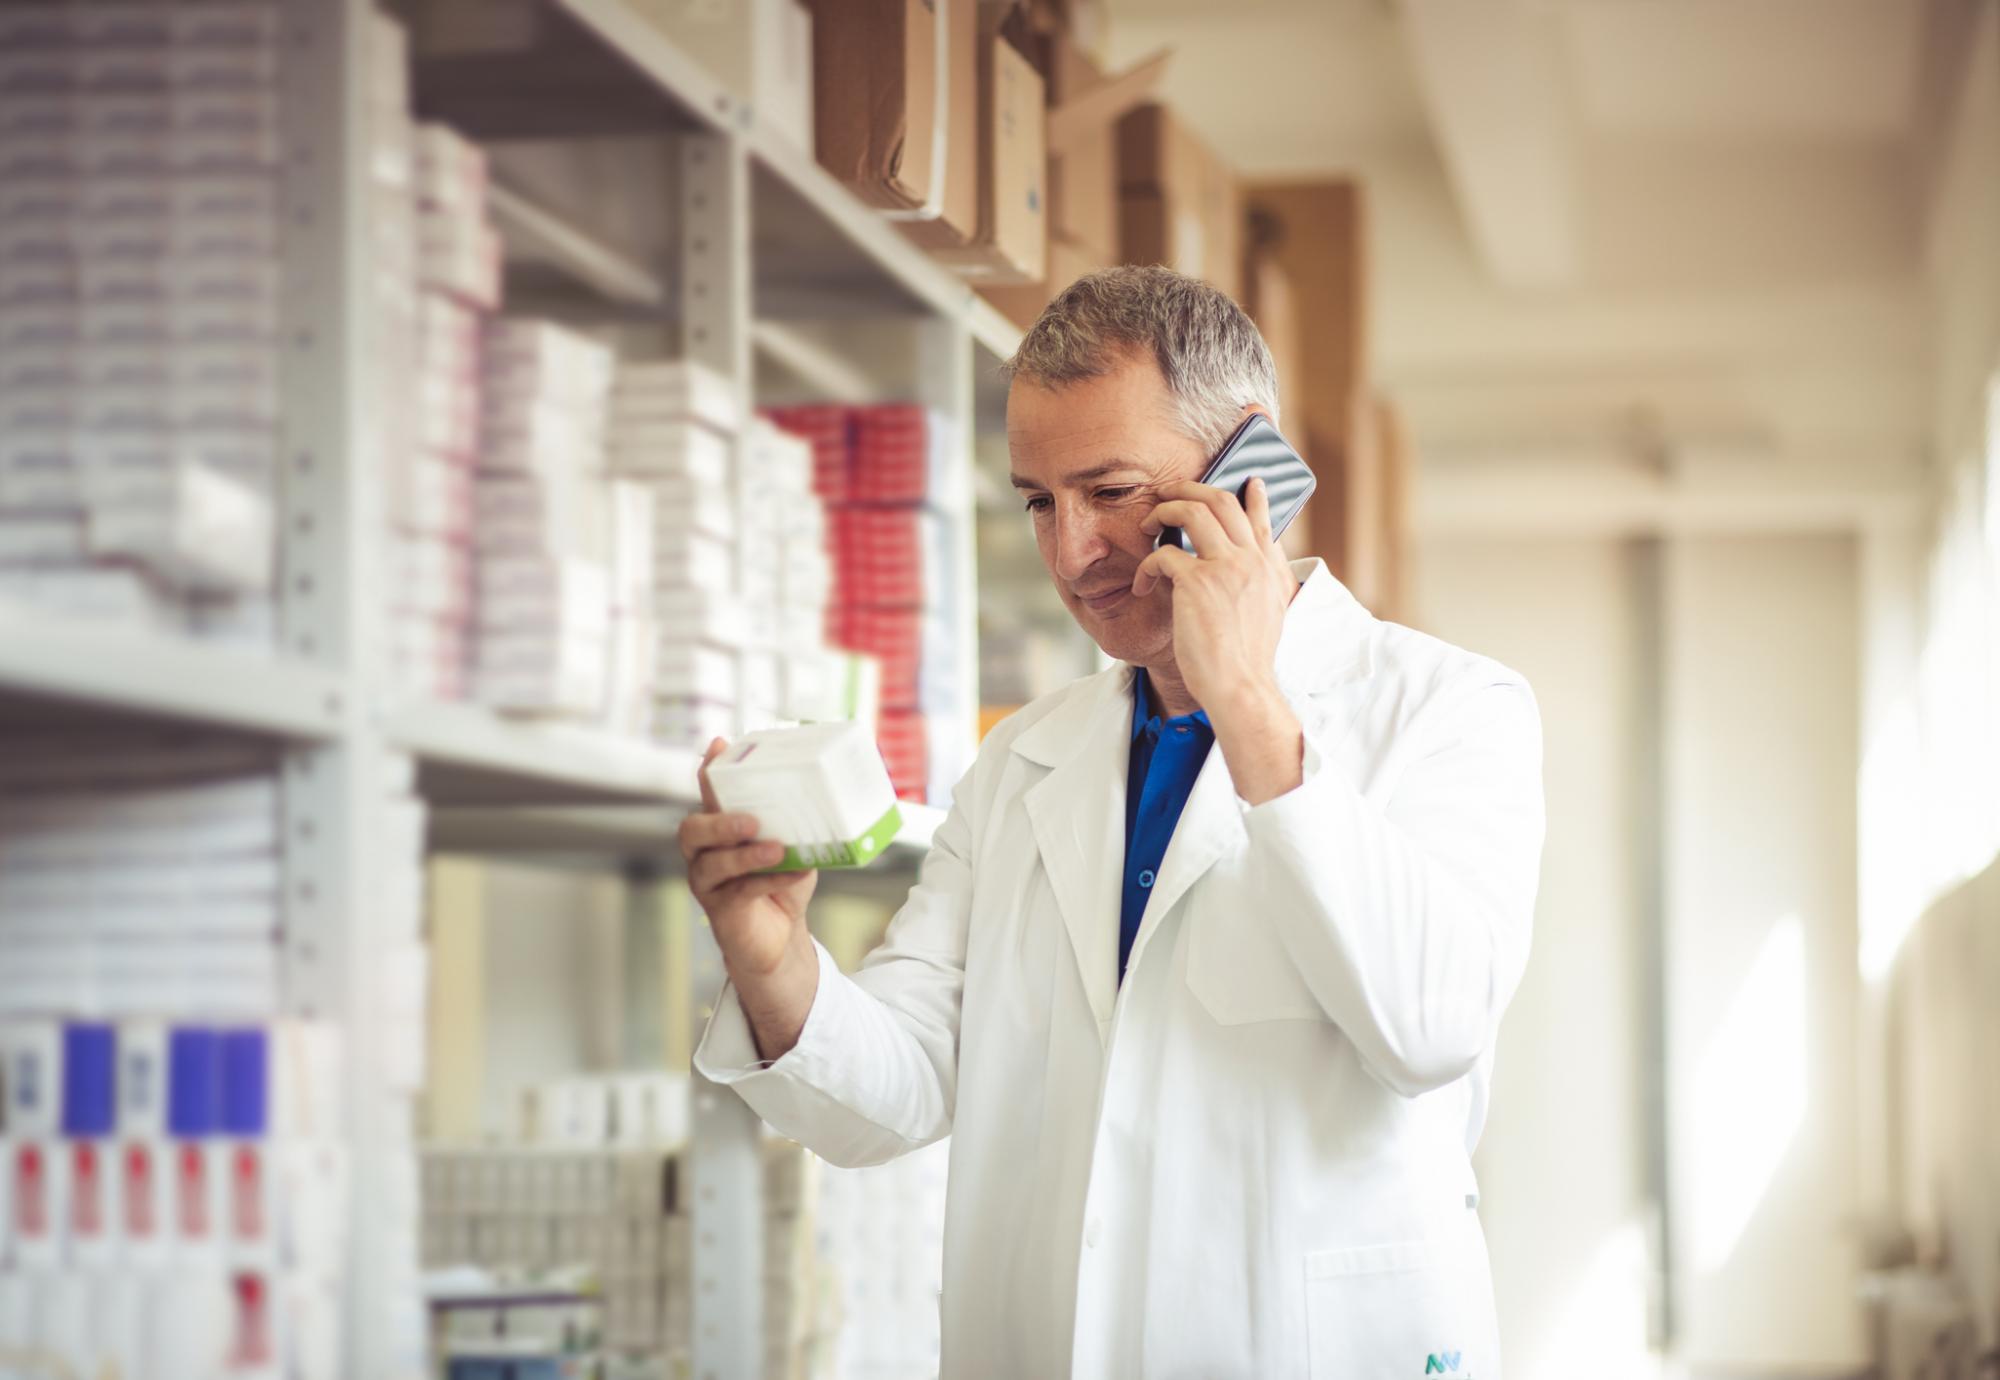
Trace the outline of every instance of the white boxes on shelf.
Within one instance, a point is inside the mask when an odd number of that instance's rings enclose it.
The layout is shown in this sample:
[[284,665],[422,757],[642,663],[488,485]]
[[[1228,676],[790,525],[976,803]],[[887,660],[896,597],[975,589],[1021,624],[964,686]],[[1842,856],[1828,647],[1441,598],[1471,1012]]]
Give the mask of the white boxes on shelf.
[[741,401],[728,379],[691,360],[622,361],[611,396],[608,437],[610,464],[624,480],[645,487],[652,501],[652,601],[656,627],[653,702],[647,715],[653,737],[696,746],[735,727],[740,688],[736,656],[755,633],[740,616],[734,450],[743,418]]
[[[35,6],[7,16],[17,40],[0,45],[0,516],[83,519],[86,543],[78,550],[48,544],[0,553],[0,592],[70,613],[268,645],[274,620],[250,606],[268,606],[274,539],[270,512],[278,419],[277,93],[274,25],[212,26],[98,11],[74,20]],[[197,597],[232,594],[244,605],[226,619],[197,613]]]
[[606,421],[616,357],[609,347],[546,320],[500,318],[488,324],[484,352],[486,388],[475,521],[481,603],[476,696],[496,709],[592,720],[622,732],[644,733],[654,640],[651,592],[654,525],[651,495],[639,486],[613,480],[606,473]]
[[264,594],[270,590],[276,552],[270,499],[210,465],[171,460],[163,469],[115,474],[84,473],[84,488],[89,501],[87,525],[89,555],[102,560],[129,559],[150,569],[171,586],[191,593]]

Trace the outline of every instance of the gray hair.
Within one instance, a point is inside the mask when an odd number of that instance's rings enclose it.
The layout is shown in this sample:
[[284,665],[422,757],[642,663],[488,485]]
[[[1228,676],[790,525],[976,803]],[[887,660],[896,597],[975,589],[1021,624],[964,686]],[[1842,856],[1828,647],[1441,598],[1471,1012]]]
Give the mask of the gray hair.
[[1272,357],[1256,326],[1236,303],[1212,285],[1161,266],[1123,266],[1094,271],[1072,282],[1044,309],[1002,371],[1006,377],[1054,387],[1108,374],[1134,351],[1150,351],[1173,398],[1181,429],[1213,453],[1239,424],[1245,405],[1256,404],[1278,414],[1277,377]]

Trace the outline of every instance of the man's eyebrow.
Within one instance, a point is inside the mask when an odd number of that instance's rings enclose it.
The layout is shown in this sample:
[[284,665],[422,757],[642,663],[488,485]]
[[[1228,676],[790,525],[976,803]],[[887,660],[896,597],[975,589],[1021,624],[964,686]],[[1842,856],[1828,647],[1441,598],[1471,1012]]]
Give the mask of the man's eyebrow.
[[[1066,483],[1085,483],[1124,469],[1133,468],[1132,462],[1120,459],[1113,459],[1066,477]],[[1010,474],[1010,484],[1017,489],[1040,489],[1045,487],[1040,483],[1017,474]]]

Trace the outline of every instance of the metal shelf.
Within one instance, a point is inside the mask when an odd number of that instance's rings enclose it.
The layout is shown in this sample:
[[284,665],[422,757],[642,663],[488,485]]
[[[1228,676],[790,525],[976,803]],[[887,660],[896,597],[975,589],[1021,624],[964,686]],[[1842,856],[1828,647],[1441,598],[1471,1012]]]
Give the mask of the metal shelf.
[[876,210],[864,204],[815,161],[812,154],[760,119],[751,124],[747,137],[752,169],[752,260],[755,270],[758,315],[765,318],[912,314],[927,310],[955,321],[969,321],[976,295],[968,284],[934,262]]
[[496,180],[489,187],[489,204],[495,221],[509,242],[510,258],[517,252],[549,263],[580,284],[617,303],[657,313],[670,303],[670,292],[659,276],[557,211]]
[[860,201],[783,132],[729,93],[673,41],[619,0],[519,0],[486,12],[469,0],[438,6],[428,34],[420,22],[414,90],[417,110],[482,140],[510,140],[685,132],[723,133],[742,140],[752,169],[752,253],[757,315],[766,319],[933,313],[968,327],[978,345],[997,360],[1012,354],[1021,333],[966,283],[905,239],[880,213]]
[[[975,345],[991,357],[992,372],[997,379],[997,366],[1012,356],[1018,348],[1024,332],[989,302],[975,293],[968,308],[968,323]],[[988,372],[985,362],[981,362],[981,374]]]
[[878,402],[882,389],[868,372],[811,336],[783,322],[758,321],[751,326],[752,344],[760,357],[824,397],[850,403]]
[[346,682],[338,674],[295,662],[164,633],[66,618],[12,604],[0,604],[0,716],[17,723],[51,723],[78,718],[177,722],[287,740],[324,741],[339,735],[347,711]]
[[480,0],[447,1],[420,9],[415,27],[415,107],[422,117],[445,120],[471,136],[484,139],[554,138],[668,132],[716,132],[742,119],[737,102],[696,63],[621,0],[519,0],[499,5]]
[[436,703],[398,707],[385,716],[384,735],[392,747],[412,754],[418,765],[418,790],[432,805],[527,806],[613,802],[684,802],[694,799],[698,754],[581,726],[510,719],[476,705]]

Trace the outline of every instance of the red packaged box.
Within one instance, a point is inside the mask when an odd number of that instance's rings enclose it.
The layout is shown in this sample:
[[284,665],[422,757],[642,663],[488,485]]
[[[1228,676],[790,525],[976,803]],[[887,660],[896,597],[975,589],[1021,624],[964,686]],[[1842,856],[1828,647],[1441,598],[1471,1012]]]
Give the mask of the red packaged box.
[[919,510],[911,508],[844,507],[828,510],[829,553],[834,574],[833,601],[844,604],[894,608],[913,608],[923,604],[923,552]]
[[852,445],[852,408],[830,404],[807,404],[767,409],[764,414],[780,428],[809,442],[813,449],[813,483],[815,493],[829,502],[844,502],[851,498]]
[[927,797],[928,768],[926,728],[923,716],[915,710],[884,710],[879,716],[876,735],[878,746],[899,799],[923,802]]
[[885,404],[856,409],[850,492],[855,501],[920,504],[927,498],[930,452],[933,439],[929,412],[915,404]]
[[920,610],[835,606],[828,614],[829,636],[835,646],[877,657],[882,669],[881,701],[884,706],[900,709],[914,709],[918,704],[919,669],[921,661],[923,616]]

